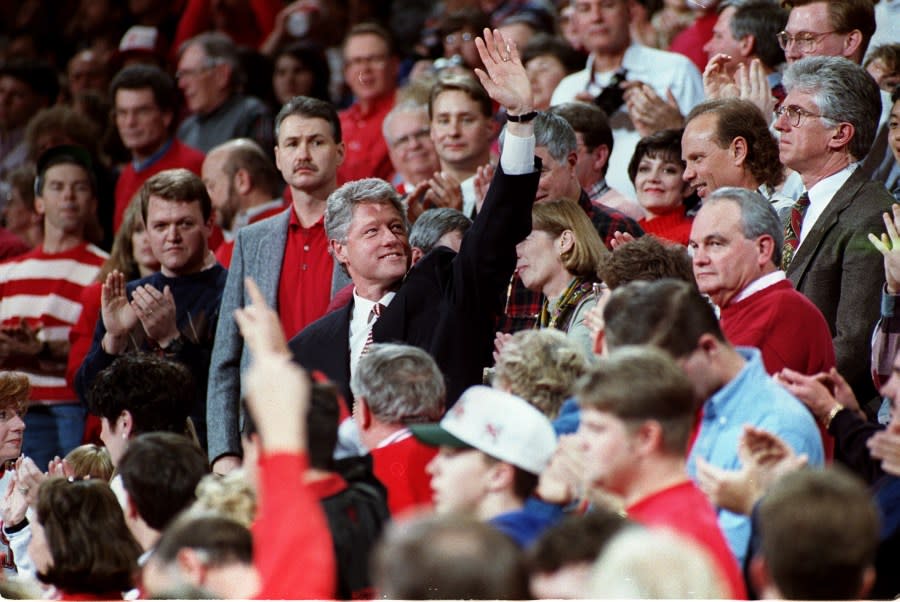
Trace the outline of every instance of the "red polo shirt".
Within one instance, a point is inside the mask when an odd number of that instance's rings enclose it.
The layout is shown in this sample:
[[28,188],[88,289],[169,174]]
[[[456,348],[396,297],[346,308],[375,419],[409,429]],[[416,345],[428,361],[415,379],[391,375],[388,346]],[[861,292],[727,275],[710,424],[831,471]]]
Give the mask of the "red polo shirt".
[[382,124],[385,117],[394,105],[395,92],[391,92],[373,102],[368,112],[364,113],[360,107],[359,103],[355,103],[339,114],[342,136],[345,146],[345,158],[337,173],[338,185],[358,179],[376,177],[390,181],[394,171],[382,131]]
[[328,250],[328,242],[324,227],[324,216],[309,228],[305,228],[301,225],[295,210],[291,210],[285,250],[279,283],[278,296],[278,309],[285,334],[289,339],[309,324],[324,315],[330,299],[333,269],[333,261]]

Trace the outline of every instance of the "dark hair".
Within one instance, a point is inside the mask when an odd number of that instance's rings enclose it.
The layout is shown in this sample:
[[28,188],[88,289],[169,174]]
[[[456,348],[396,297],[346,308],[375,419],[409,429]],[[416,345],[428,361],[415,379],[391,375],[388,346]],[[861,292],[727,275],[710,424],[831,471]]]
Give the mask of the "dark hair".
[[438,31],[441,37],[440,43],[443,45],[443,39],[446,35],[463,30],[469,30],[478,35],[487,27],[491,27],[491,23],[490,16],[479,8],[473,7],[461,9],[445,15],[438,24]]
[[702,114],[714,114],[717,118],[716,124],[715,141],[720,148],[727,149],[735,138],[744,138],[747,148],[746,165],[756,181],[775,187],[785,179],[779,156],[778,144],[759,108],[749,101],[733,98],[727,99],[705,101],[695,106],[686,117],[686,124]]
[[132,434],[136,436],[148,432],[158,431],[185,434],[186,421],[191,409],[195,404],[195,389],[191,373],[184,364],[151,354],[139,353],[129,353],[116,358],[114,362],[98,374],[93,383],[88,398],[88,408],[91,413],[107,419],[112,423],[126,410],[132,415]]
[[584,144],[587,150],[591,152],[601,145],[606,145],[611,153],[614,143],[612,133],[606,113],[600,108],[595,105],[581,102],[568,102],[551,107],[548,112],[559,116],[566,120],[575,132],[582,134]]
[[769,574],[780,592],[788,599],[829,600],[866,598],[866,592],[861,590],[866,569],[873,566],[879,539],[879,519],[878,510],[863,482],[845,469],[835,466],[824,470],[805,469],[788,475],[776,482],[760,503],[758,513],[761,542],[760,553],[765,560]]
[[293,116],[305,118],[320,118],[329,123],[335,143],[340,143],[342,139],[340,120],[333,104],[324,100],[305,96],[298,96],[285,103],[278,113],[275,119],[275,135],[277,143],[283,121],[288,117]]
[[57,73],[48,62],[29,58],[14,58],[0,64],[0,77],[9,76],[26,84],[32,89],[33,93],[45,99],[48,105],[54,104],[58,97],[60,88]]
[[616,247],[599,267],[598,274],[609,287],[613,289],[633,281],[652,281],[667,278],[677,279],[696,287],[691,259],[684,246],[664,244],[654,236],[644,236]]
[[520,467],[513,465],[508,462],[499,459],[479,450],[475,450],[481,454],[486,464],[491,465],[499,463],[507,463],[513,471],[513,478],[512,493],[514,497],[523,502],[533,494],[537,487],[539,479],[539,475],[528,471]]
[[521,61],[523,65],[540,56],[549,55],[557,59],[568,75],[584,68],[584,57],[575,50],[562,38],[545,33],[539,33],[530,39],[522,51]]
[[623,421],[630,431],[646,421],[656,421],[662,428],[662,451],[670,455],[685,456],[697,409],[694,386],[683,371],[668,354],[661,350],[648,345],[617,347],[607,356],[599,359],[578,382],[576,395],[580,409],[591,409],[610,414]]
[[754,0],[749,2],[739,2],[730,5],[736,7],[730,22],[731,33],[735,40],[739,40],[748,35],[752,35],[754,39],[753,52],[766,67],[774,69],[783,63],[785,59],[784,52],[778,43],[776,35],[783,30],[787,23],[789,12],[769,0]]
[[151,89],[155,103],[162,112],[174,112],[177,108],[177,89],[174,81],[170,75],[157,66],[145,64],[136,64],[124,68],[115,75],[110,85],[110,99],[114,102],[117,91],[121,89],[130,90]]
[[882,44],[876,47],[869,53],[862,65],[867,68],[869,64],[877,60],[883,61],[887,69],[893,72],[900,70],[900,43],[893,43],[889,44]]
[[682,160],[681,143],[683,129],[665,129],[653,133],[640,139],[630,160],[627,171],[630,179],[634,183],[641,160],[645,157],[655,158],[679,164],[684,169],[686,163]]
[[685,282],[671,279],[664,279],[652,282],[633,282],[619,287],[612,294],[604,310],[605,339],[610,349],[626,345],[654,345],[668,352],[676,359],[687,356],[695,350],[701,335],[710,334],[723,343],[727,343],[711,303],[697,291],[695,287]]
[[330,69],[324,52],[319,45],[309,42],[301,41],[286,46],[276,52],[273,58],[273,66],[281,56],[289,56],[300,62],[304,68],[312,73],[313,81],[309,96],[322,101],[330,102],[329,83],[331,79]]
[[472,100],[476,102],[483,116],[490,118],[493,114],[493,106],[491,98],[480,83],[474,76],[450,72],[441,74],[431,89],[428,101],[428,111],[429,119],[433,118],[433,106],[436,99],[443,92],[454,90],[463,92]]
[[58,165],[74,165],[80,167],[88,176],[92,194],[96,195],[97,187],[96,176],[89,151],[83,147],[76,145],[62,145],[53,147],[41,154],[37,161],[37,172],[34,184],[34,190],[35,196],[41,196],[46,182],[46,174],[49,169]]
[[543,573],[553,573],[569,565],[585,563],[593,564],[613,536],[629,525],[629,521],[618,513],[598,507],[583,515],[570,515],[546,530],[528,552],[527,557],[530,574]]
[[392,524],[376,549],[372,564],[373,581],[380,596],[395,599],[419,600],[436,599],[530,599],[527,575],[520,550],[511,539],[490,525],[472,518],[436,515]]
[[[338,403],[342,403],[338,396],[336,387],[331,383],[314,382],[312,386],[311,404],[307,416],[308,451],[310,466],[317,469],[333,471],[336,467],[333,455],[338,438],[339,414],[339,408]],[[245,409],[242,436],[247,437],[258,433],[255,422],[250,412]]]
[[38,573],[40,580],[70,593],[104,594],[129,590],[133,585],[132,576],[137,568],[137,560],[142,551],[126,524],[122,509],[107,483],[99,480],[69,480],[62,478],[50,478],[41,484],[36,507],[37,521],[43,528],[52,563],[44,572]]
[[192,441],[183,435],[157,432],[142,434],[131,441],[117,466],[124,488],[141,517],[150,528],[160,531],[179,513],[190,505],[195,499],[195,489],[202,477],[210,471],[206,456]]
[[179,551],[185,548],[202,550],[205,555],[205,563],[209,566],[214,567],[237,562],[244,564],[251,564],[253,560],[253,543],[250,531],[235,520],[219,515],[208,515],[194,516],[187,514],[173,521],[162,534],[154,550],[153,557],[165,565],[176,561]]
[[198,176],[186,169],[179,168],[165,170],[156,174],[148,179],[141,188],[139,192],[141,201],[141,213],[145,223],[149,226],[147,220],[150,197],[155,196],[167,201],[191,203],[199,202],[204,222],[209,220],[212,210],[211,201],[204,183]]
[[860,48],[860,57],[865,56],[868,45],[876,30],[876,22],[874,10],[874,2],[870,0],[783,0],[782,7],[791,8],[822,2],[827,6],[830,25],[836,33],[848,33],[855,29],[862,33],[863,38]]

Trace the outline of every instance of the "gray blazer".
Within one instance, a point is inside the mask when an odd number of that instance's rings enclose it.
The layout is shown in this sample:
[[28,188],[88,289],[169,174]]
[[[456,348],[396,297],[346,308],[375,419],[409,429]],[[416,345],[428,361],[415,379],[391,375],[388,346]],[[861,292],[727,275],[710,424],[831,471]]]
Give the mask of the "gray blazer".
[[882,184],[870,181],[858,167],[847,181],[836,193],[800,246],[787,271],[787,275],[797,290],[809,298],[822,312],[832,333],[838,369],[854,390],[862,404],[875,395],[870,372],[870,337],[879,315],[881,291],[885,280],[882,257],[866,238],[868,232],[879,234],[884,230],[882,213],[890,210],[893,200]]
[[[237,234],[222,301],[212,354],[207,392],[208,453],[210,462],[225,454],[241,455],[240,431],[241,417],[240,399],[243,393],[242,373],[249,366],[250,358],[233,317],[234,310],[245,305],[244,279],[249,276],[254,279],[267,302],[277,310],[278,290],[292,207],[274,216],[240,229]],[[339,265],[335,265],[332,281],[332,295],[350,282]]]

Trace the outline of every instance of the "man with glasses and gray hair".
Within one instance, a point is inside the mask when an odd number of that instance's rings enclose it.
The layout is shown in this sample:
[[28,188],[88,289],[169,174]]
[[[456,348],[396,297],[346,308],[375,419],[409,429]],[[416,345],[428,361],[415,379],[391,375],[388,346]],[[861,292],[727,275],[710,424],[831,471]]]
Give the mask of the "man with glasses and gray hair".
[[832,332],[838,370],[847,380],[863,404],[875,395],[869,368],[869,338],[878,316],[878,299],[885,281],[880,254],[866,242],[866,233],[881,231],[882,213],[890,210],[893,198],[880,183],[872,182],[858,164],[870,148],[877,129],[880,99],[878,86],[862,67],[844,58],[834,57],[810,57],[792,63],[783,75],[787,97],[777,111],[774,126],[780,133],[779,154],[782,163],[799,174],[805,191],[793,206],[786,222],[782,266],[789,280],[821,310]]
[[206,32],[186,41],[181,47],[177,66],[176,77],[190,115],[178,126],[177,137],[184,143],[205,152],[231,139],[245,137],[253,139],[270,155],[274,146],[272,113],[261,100],[243,94],[244,77],[235,45],[226,35],[216,32]]

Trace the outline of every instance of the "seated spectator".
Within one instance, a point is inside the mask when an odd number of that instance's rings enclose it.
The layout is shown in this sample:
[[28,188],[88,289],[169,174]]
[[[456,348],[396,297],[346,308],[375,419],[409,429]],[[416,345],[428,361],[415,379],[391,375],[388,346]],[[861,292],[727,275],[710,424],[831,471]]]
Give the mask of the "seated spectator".
[[667,354],[650,346],[619,348],[599,361],[580,382],[576,396],[582,413],[578,433],[583,446],[585,483],[587,487],[598,487],[622,497],[629,519],[653,529],[671,530],[700,546],[710,558],[727,598],[744,599],[746,594],[740,570],[717,523],[716,514],[708,499],[688,476],[685,458],[695,414],[695,395],[691,381]]
[[633,281],[651,281],[667,278],[675,278],[696,287],[691,262],[691,258],[684,247],[664,244],[658,238],[645,236],[616,246],[610,255],[599,268],[599,274],[605,284],[612,290]]
[[568,200],[548,200],[534,205],[532,212],[532,232],[516,246],[516,275],[529,290],[541,293],[544,298],[537,321],[537,328],[555,328],[564,332],[579,345],[586,357],[590,357],[593,341],[584,319],[585,312],[595,304],[598,298],[593,285],[598,282],[597,272],[608,252],[586,214],[575,202]]
[[648,531],[632,528],[623,531],[612,539],[597,560],[586,592],[589,597],[599,599],[723,599],[728,597],[726,588],[716,573],[716,568],[706,553],[699,545],[676,533],[661,531]]
[[63,459],[64,465],[64,473],[76,479],[96,479],[108,483],[113,476],[114,468],[109,451],[104,447],[91,444],[84,444],[74,449]]
[[174,518],[194,501],[196,487],[201,478],[209,471],[205,456],[196,444],[185,436],[169,432],[154,432],[140,435],[130,442],[127,449],[116,464],[117,474],[111,484],[125,513],[125,523],[144,552],[155,548],[162,532]]
[[575,383],[587,370],[589,363],[583,351],[577,343],[555,329],[525,330],[514,334],[504,343],[496,359],[492,384],[496,388],[522,398],[536,407],[550,419],[555,421],[566,412],[566,400],[573,395]]
[[[0,66],[0,95],[3,99],[3,109],[0,113],[0,186],[4,182],[11,171],[25,163],[28,154],[25,138],[26,126],[33,116],[41,109],[55,104],[59,91],[58,77],[52,67],[45,62],[22,58],[5,61]],[[5,194],[8,190],[0,189]]]
[[101,425],[100,437],[109,452],[113,466],[117,466],[131,441],[142,433],[165,432],[185,435],[189,432],[186,424],[194,391],[192,375],[184,365],[173,360],[148,354],[129,354],[117,358],[112,364],[97,375],[87,400],[89,411],[100,419]]
[[432,493],[426,467],[436,453],[435,448],[424,445],[412,436],[407,424],[437,421],[444,412],[445,390],[443,376],[432,358],[424,351],[416,347],[394,344],[373,344],[364,353],[349,383],[354,396],[354,415],[362,444],[371,452],[374,473],[387,490],[387,501],[391,514],[395,516],[408,509],[431,505]]
[[142,573],[143,593],[151,597],[163,596],[187,585],[207,591],[213,596],[223,599],[248,599],[255,596],[260,586],[258,574],[253,564],[253,540],[249,529],[231,519],[216,515],[196,516],[186,515],[176,520],[164,531],[146,564]]
[[[737,454],[738,441],[746,424],[766,429],[785,438],[798,453],[807,453],[811,464],[822,465],[824,458],[821,438],[813,418],[803,405],[766,374],[759,351],[751,348],[735,348],[729,344],[722,333],[711,304],[688,284],[671,280],[653,282],[633,282],[614,291],[604,310],[605,331],[604,346],[611,350],[623,345],[653,344],[670,353],[682,367],[693,384],[697,402],[702,405],[699,429],[689,451],[688,474],[696,476],[696,458],[700,458],[720,468],[733,469],[741,464]],[[720,508],[717,513],[719,524],[740,566],[744,562],[751,526],[746,518]]]
[[579,182],[593,205],[613,209],[635,220],[643,217],[644,213],[635,200],[610,187],[607,182],[608,161],[613,148],[614,142],[608,118],[601,108],[593,104],[585,102],[567,102],[552,106],[548,112],[559,116],[566,120],[575,132],[577,160],[575,166],[575,172]]
[[556,447],[556,436],[548,419],[525,400],[507,393],[481,386],[475,386],[468,389],[439,424],[417,424],[408,426],[414,435],[426,444],[439,447],[438,453],[426,469],[430,474],[436,512],[440,514],[461,513],[476,517],[511,537],[523,548],[528,546],[559,516],[542,508],[537,510],[534,502],[528,499],[536,488],[539,475],[547,465]]
[[241,69],[235,42],[224,34],[214,32],[200,34],[184,42],[180,47],[176,77],[190,115],[181,122],[177,130],[177,138],[185,144],[204,152],[233,138],[248,137],[254,140],[265,150],[274,148],[272,114],[267,106],[260,100],[252,96],[244,95],[242,90],[244,75]]
[[389,31],[374,23],[362,23],[352,27],[345,38],[343,45],[344,79],[354,96],[354,103],[340,114],[341,129],[345,148],[345,159],[337,171],[338,184],[369,177],[376,177],[389,180],[394,172],[382,132],[382,122],[394,104],[399,66],[399,62],[392,37]]
[[443,47],[443,57],[449,59],[458,57],[458,64],[469,70],[482,67],[481,59],[475,46],[475,38],[479,36],[484,29],[491,26],[489,15],[478,8],[469,7],[461,9],[445,15],[438,25],[438,31]]
[[396,174],[393,181],[399,193],[406,195],[412,194],[416,186],[429,181],[440,168],[440,163],[430,133],[430,127],[427,110],[427,106],[414,101],[405,101],[398,104],[387,113],[382,123],[382,133],[388,149],[388,154]]
[[779,268],[784,236],[783,227],[773,207],[759,193],[742,188],[725,187],[711,193],[705,200],[694,221],[690,242],[693,258],[693,269],[699,291],[707,295],[719,307],[721,329],[731,344],[759,348],[767,372],[774,374],[786,367],[810,375],[827,372],[836,364],[830,329],[818,308],[797,291]]
[[628,167],[628,172],[636,192],[637,200],[645,214],[637,223],[646,233],[655,235],[662,239],[684,245],[688,242],[693,219],[686,212],[700,200],[693,196],[689,185],[682,180],[685,164],[681,157],[681,130],[662,130],[641,139],[638,143]]
[[867,53],[863,66],[884,92],[893,93],[895,89],[900,83],[900,43],[880,45],[872,49]]
[[527,553],[531,591],[534,597],[540,599],[580,599],[585,595],[595,561],[613,537],[630,523],[620,515],[602,508],[596,508],[584,515],[571,515],[547,530]]
[[761,549],[751,565],[751,576],[762,598],[821,600],[867,599],[875,577],[874,564],[879,532],[879,514],[862,481],[836,468],[822,471],[804,470],[786,476],[772,487],[758,507],[758,521],[761,539]]
[[160,68],[149,65],[135,65],[124,68],[113,78],[110,88],[115,127],[130,156],[129,162],[122,170],[116,183],[115,196],[115,212],[113,224],[117,231],[121,228],[124,214],[143,184],[152,176],[166,169],[185,168],[199,176],[204,157],[202,152],[181,142],[173,136],[178,105],[176,84],[172,77]]
[[527,574],[521,553],[508,537],[491,527],[470,517],[446,516],[442,515],[395,523],[388,529],[375,554],[373,568],[376,590],[380,597],[411,600],[428,600],[437,598],[468,599],[520,600],[530,598]]
[[40,485],[28,553],[37,568],[37,576],[44,583],[54,586],[57,599],[81,600],[89,598],[113,600],[122,598],[123,593],[134,586],[133,579],[141,549],[126,525],[122,510],[108,484],[99,480],[80,480],[72,481],[62,478],[52,478]]
[[273,55],[273,65],[272,86],[275,98],[282,106],[296,96],[306,96],[325,101],[330,101],[329,85],[331,79],[329,66],[323,50],[315,44],[304,42],[297,42],[284,47]]
[[584,64],[584,57],[576,51],[563,39],[546,34],[539,34],[529,38],[527,44],[519,45],[522,53],[522,60],[532,86],[536,110],[546,110],[550,108],[550,99],[556,87],[564,77],[583,68]]
[[[23,242],[26,248],[33,248],[39,246],[43,240],[43,217],[35,210],[34,201],[34,190],[35,170],[29,166],[23,166],[10,172],[7,178],[9,189],[5,204],[2,205],[2,223],[5,228]],[[8,255],[5,259],[13,255]]]

